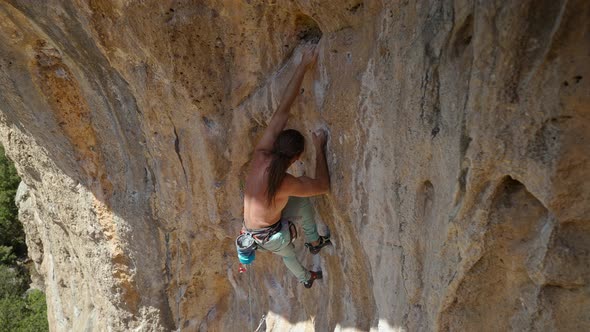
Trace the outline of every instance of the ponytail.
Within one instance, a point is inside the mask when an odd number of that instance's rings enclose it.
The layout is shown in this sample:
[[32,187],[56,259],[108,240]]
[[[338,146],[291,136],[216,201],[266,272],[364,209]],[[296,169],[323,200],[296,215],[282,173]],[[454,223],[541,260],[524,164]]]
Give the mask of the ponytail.
[[275,196],[284,178],[293,158],[296,157],[302,153],[304,148],[304,137],[297,130],[289,129],[280,133],[275,142],[271,152],[272,160],[267,170],[268,174],[267,195],[267,201],[268,205],[274,204]]
[[285,178],[287,169],[289,168],[291,159],[287,155],[272,151],[272,160],[270,165],[268,168],[268,177],[267,202],[269,205],[274,204],[274,199],[277,192],[281,184],[283,179]]

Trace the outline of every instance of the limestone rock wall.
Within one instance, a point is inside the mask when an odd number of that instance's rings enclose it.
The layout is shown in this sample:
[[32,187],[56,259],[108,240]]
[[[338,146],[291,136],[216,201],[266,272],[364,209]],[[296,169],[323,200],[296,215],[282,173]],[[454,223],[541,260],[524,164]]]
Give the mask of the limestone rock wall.
[[[455,330],[589,330],[590,324],[590,107],[590,4],[586,1],[471,1],[253,0],[243,1],[3,0],[0,5],[0,139],[24,179],[17,198],[31,256],[46,288],[51,330],[180,331],[301,330]],[[233,241],[241,223],[241,190],[249,156],[299,59],[301,44],[319,40],[319,64],[306,78],[288,124],[306,133],[319,127],[330,128],[329,154],[332,194],[314,199],[319,225],[330,228],[335,247],[313,257],[304,251],[301,239],[296,245],[303,263],[324,270],[325,279],[306,291],[288,272],[278,257],[261,253],[247,274],[238,274]],[[302,162],[292,169],[297,174],[314,172],[311,143]]]

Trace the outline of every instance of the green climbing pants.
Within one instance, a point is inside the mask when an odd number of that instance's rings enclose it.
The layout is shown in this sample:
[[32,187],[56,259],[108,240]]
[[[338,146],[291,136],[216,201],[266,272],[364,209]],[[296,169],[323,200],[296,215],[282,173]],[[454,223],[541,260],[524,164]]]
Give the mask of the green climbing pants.
[[303,267],[296,257],[294,245],[291,243],[291,236],[287,221],[300,222],[304,232],[306,242],[313,242],[318,240],[319,236],[317,232],[317,227],[313,217],[313,209],[311,204],[309,198],[295,197],[290,197],[286,206],[283,210],[281,219],[282,225],[281,231],[275,234],[265,243],[261,247],[278,255],[283,257],[283,261],[286,266],[295,276],[301,283],[309,280],[311,276],[309,271]]

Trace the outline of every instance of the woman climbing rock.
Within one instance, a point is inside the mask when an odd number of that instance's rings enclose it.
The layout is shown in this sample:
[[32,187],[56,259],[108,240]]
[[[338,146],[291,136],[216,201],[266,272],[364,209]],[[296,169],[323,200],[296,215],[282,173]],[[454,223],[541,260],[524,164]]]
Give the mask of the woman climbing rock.
[[[284,130],[290,111],[291,106],[298,93],[306,71],[316,63],[318,55],[317,49],[311,47],[303,52],[301,60],[285,91],[279,106],[270,121],[255,149],[246,179],[244,202],[244,225],[243,234],[250,236],[256,246],[282,256],[286,266],[306,288],[310,288],[314,280],[322,278],[322,271],[307,271],[297,259],[292,241],[295,236],[293,221],[300,222],[305,234],[306,244],[312,254],[317,254],[321,248],[329,243],[329,237],[319,236],[313,216],[313,211],[308,197],[328,193],[330,184],[328,169],[325,156],[326,136],[325,132],[314,133],[313,140],[316,150],[316,166],[315,179],[306,176],[294,177],[286,172],[290,165],[300,158],[304,150],[304,136],[299,132],[292,129]],[[248,255],[239,257],[243,263],[248,263]],[[238,238],[239,246],[242,241]]]

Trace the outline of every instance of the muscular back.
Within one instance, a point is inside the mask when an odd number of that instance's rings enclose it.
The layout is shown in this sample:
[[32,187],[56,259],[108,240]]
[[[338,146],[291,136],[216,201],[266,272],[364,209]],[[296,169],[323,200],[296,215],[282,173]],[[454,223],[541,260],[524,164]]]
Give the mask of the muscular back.
[[246,179],[244,198],[244,218],[246,226],[251,229],[263,228],[271,225],[277,222],[280,218],[282,210],[288,202],[288,196],[283,194],[281,186],[275,197],[274,204],[269,205],[267,201],[267,197],[268,175],[266,171],[271,161],[272,157],[268,152],[256,150]]
[[[329,189],[329,176],[324,151],[326,136],[323,131],[319,136],[314,133],[314,144],[317,140],[316,149],[316,179],[305,177],[295,178],[287,173],[278,187],[272,187],[271,194],[274,190],[274,200],[273,204],[268,204],[268,175],[267,170],[272,160],[271,152],[274,147],[275,142],[285,127],[289,114],[290,108],[298,94],[305,72],[314,65],[318,57],[318,51],[312,46],[305,49],[302,53],[301,60],[283,94],[281,101],[256,146],[250,169],[247,175],[244,197],[244,219],[246,227],[253,229],[269,226],[280,220],[281,212],[286,205],[289,196],[306,197],[326,193]],[[288,154],[289,158],[296,158],[299,156]],[[301,151],[297,151],[298,155],[303,151],[303,145]],[[273,177],[278,173],[274,172]]]

